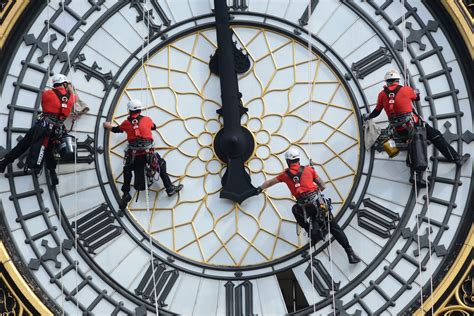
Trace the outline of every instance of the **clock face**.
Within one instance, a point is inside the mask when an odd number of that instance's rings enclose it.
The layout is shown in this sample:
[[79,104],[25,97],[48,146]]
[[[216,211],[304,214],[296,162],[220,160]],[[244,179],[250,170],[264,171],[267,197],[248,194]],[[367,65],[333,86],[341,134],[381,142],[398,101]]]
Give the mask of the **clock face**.
[[[284,183],[239,204],[218,198],[225,164],[216,157],[212,145],[215,134],[222,128],[222,119],[216,112],[221,106],[220,79],[209,71],[209,60],[217,48],[212,1],[149,1],[51,1],[48,5],[37,3],[20,30],[24,34],[8,44],[13,52],[2,75],[1,116],[6,130],[0,142],[5,150],[14,147],[40,109],[40,91],[50,84],[50,73],[64,73],[71,78],[81,99],[89,105],[90,112],[80,117],[71,133],[78,138],[78,163],[59,163],[60,184],[53,188],[46,172],[38,176],[23,173],[24,156],[14,163],[0,181],[4,220],[19,259],[56,313],[145,314],[157,311],[189,315],[240,314],[276,315],[299,313],[403,314],[419,305],[420,287],[427,289],[444,275],[445,266],[461,241],[469,208],[467,198],[472,192],[472,163],[461,168],[446,162],[430,144],[429,174],[433,187],[416,192],[410,183],[404,152],[395,158],[363,149],[360,115],[372,109],[383,84],[383,76],[389,68],[403,70],[403,32],[407,33],[410,85],[420,90],[423,99],[416,105],[425,119],[442,131],[458,152],[472,152],[472,97],[469,92],[459,49],[425,3],[406,1],[404,10],[397,1],[367,2],[253,0],[229,1],[234,42],[249,55],[250,69],[237,77],[246,113],[241,120],[255,140],[255,151],[245,164],[254,186],[284,170],[283,153],[290,148],[300,148],[305,165],[312,157],[319,175],[329,184],[324,194],[332,199],[335,217],[363,262],[350,266],[339,243],[326,240],[316,244],[311,261],[304,232],[299,234],[290,207],[294,204]],[[166,160],[172,182],[185,184],[182,192],[169,198],[159,180],[150,187],[149,202],[143,192],[135,196],[124,216],[117,216],[126,136],[106,133],[101,124],[108,119],[118,123],[126,118],[126,102],[132,98],[139,98],[158,127],[154,135],[156,149]],[[376,119],[381,128],[388,125],[384,113]],[[402,23],[402,12],[406,12],[406,29]],[[334,280],[334,300],[330,294]]]
[[[195,261],[215,265],[239,267],[264,263],[292,254],[297,254],[300,248],[307,245],[307,240],[298,231],[291,211],[292,201],[285,186],[274,187],[264,194],[239,204],[218,197],[225,166],[214,153],[213,139],[222,126],[222,121],[216,110],[221,107],[219,78],[209,71],[209,57],[216,49],[215,29],[202,29],[158,46],[156,51],[148,59],[138,63],[138,68],[124,85],[124,90],[114,109],[114,120],[120,122],[127,117],[126,105],[130,98],[141,99],[146,105],[145,113],[153,118],[157,126],[155,147],[169,163],[167,169],[171,176],[186,187],[177,197],[168,198],[163,188],[152,186],[149,206],[144,199],[132,199],[129,209],[134,220],[164,248]],[[312,158],[318,161],[317,171],[328,184],[326,194],[332,197],[335,215],[341,210],[353,186],[357,172],[360,153],[357,114],[350,97],[336,70],[316,52],[282,32],[259,27],[234,26],[233,31],[240,46],[249,54],[251,68],[239,78],[240,91],[243,95],[243,104],[249,111],[242,119],[244,126],[251,131],[256,143],[255,153],[248,159],[247,166],[254,184],[279,174],[287,166],[282,155],[291,147],[296,147],[304,153],[304,162]],[[112,176],[118,191],[123,181],[122,170],[125,144],[122,135],[112,134],[109,139],[110,161]]]

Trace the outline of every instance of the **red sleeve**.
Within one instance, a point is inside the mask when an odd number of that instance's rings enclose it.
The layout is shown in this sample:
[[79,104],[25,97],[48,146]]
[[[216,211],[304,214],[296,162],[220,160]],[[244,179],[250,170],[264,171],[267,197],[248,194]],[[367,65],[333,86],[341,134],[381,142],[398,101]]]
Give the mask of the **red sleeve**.
[[315,179],[319,177],[315,169],[311,167],[310,166],[313,177],[313,179]]
[[48,104],[46,103],[51,102],[52,95],[50,95],[55,93],[51,90],[46,90],[42,92],[42,95],[41,100],[42,104]]
[[277,180],[280,182],[284,182],[286,175],[284,171],[283,173],[281,173],[277,176]]
[[153,127],[155,126],[155,124],[151,118],[147,116],[146,118],[149,120],[149,125],[151,130],[152,129],[153,131]]
[[413,88],[412,88],[408,86],[407,87],[409,90],[409,94],[412,101],[416,101],[416,100],[418,97]]
[[126,120],[124,121],[118,126],[121,131],[125,131],[125,124],[129,121]]
[[383,96],[384,92],[383,91],[379,93],[378,96],[376,107],[375,109],[381,111],[383,108]]
[[42,92],[41,97],[41,104],[44,104],[47,99],[47,92],[50,90],[46,90]]

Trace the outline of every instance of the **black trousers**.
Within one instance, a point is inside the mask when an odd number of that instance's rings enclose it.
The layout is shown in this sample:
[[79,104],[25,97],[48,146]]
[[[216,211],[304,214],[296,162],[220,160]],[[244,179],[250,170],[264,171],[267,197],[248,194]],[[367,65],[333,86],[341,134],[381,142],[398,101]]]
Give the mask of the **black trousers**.
[[454,162],[459,159],[459,155],[453,147],[448,143],[439,130],[436,129],[425,123],[426,130],[427,134],[427,138],[444,157],[450,162]]
[[[328,231],[327,227],[328,223],[327,219],[323,221],[317,219],[320,211],[314,206],[310,206],[312,207],[307,207],[306,214],[311,216],[312,226],[312,231],[310,237],[315,244],[318,241],[324,236],[323,234]],[[344,249],[347,249],[351,247],[347,237],[344,232],[337,223],[332,219],[329,223],[330,232]],[[304,215],[304,211],[302,206],[296,203],[292,208],[293,215],[294,215],[297,222],[308,234],[309,231],[309,224],[305,222]]]
[[[450,162],[454,162],[459,159],[459,155],[456,151],[446,140],[443,136],[440,131],[434,128],[425,122],[424,125],[426,129],[427,138],[444,157]],[[407,129],[406,131],[398,132],[396,133],[402,138],[409,139],[409,132]]]
[[[133,158],[133,154],[129,152],[126,156],[126,161],[123,170],[124,182],[121,189],[124,194],[130,192],[130,189],[132,177],[134,174],[134,188],[138,191],[142,191],[146,189],[145,184],[146,179],[145,174],[145,169],[147,161],[147,155],[136,155]],[[166,161],[158,155],[159,175],[163,182],[165,188],[167,189],[171,188],[172,184],[166,169]]]
[[[37,122],[33,127],[29,129],[22,139],[18,142],[16,146],[9,151],[4,157],[8,163],[12,163],[30,148],[30,152],[26,162],[28,168],[35,169],[40,169],[42,165],[36,166],[33,164],[37,161],[44,137],[48,137],[49,132],[47,128],[41,126],[41,122]],[[57,162],[54,156],[54,142],[53,137],[49,137],[49,139],[46,150],[44,154],[44,159],[47,169],[51,172],[55,172]]]

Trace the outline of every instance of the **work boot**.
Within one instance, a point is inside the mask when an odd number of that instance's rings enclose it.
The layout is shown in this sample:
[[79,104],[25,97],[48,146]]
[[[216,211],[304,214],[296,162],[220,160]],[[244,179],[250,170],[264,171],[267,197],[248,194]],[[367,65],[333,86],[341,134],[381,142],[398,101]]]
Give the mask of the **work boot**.
[[180,184],[176,186],[174,185],[169,186],[171,187],[166,188],[166,192],[169,197],[170,197],[181,190],[184,187],[182,186],[184,185]]
[[0,159],[0,173],[4,173],[6,168],[10,162],[9,160],[3,157],[3,158]]
[[124,192],[124,193],[121,200],[119,204],[119,209],[122,211],[127,207],[128,203],[129,202],[130,202],[132,198],[129,192]]
[[471,154],[467,153],[463,155],[458,157],[455,161],[455,162],[457,166],[461,166],[469,160],[470,156],[470,155]]
[[350,264],[356,264],[360,262],[361,261],[360,258],[356,255],[351,247],[347,248],[345,250]]

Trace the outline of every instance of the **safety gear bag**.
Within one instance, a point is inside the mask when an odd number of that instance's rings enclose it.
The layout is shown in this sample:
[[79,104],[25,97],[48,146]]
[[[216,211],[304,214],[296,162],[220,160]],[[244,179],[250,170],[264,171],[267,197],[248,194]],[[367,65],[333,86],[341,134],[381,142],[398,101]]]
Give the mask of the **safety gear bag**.
[[414,133],[412,137],[408,146],[408,160],[411,168],[415,171],[421,172],[426,170],[428,165],[427,160],[427,150],[426,139],[427,141],[426,128],[421,125],[416,125],[414,129]]

